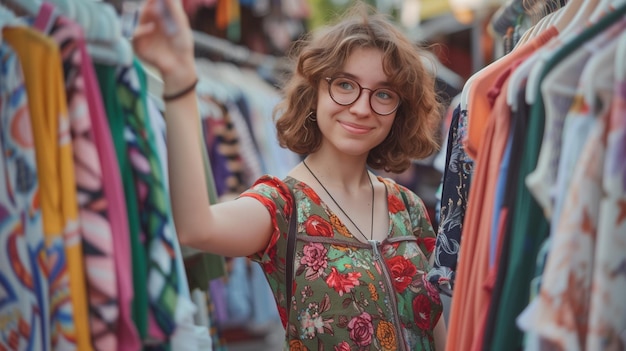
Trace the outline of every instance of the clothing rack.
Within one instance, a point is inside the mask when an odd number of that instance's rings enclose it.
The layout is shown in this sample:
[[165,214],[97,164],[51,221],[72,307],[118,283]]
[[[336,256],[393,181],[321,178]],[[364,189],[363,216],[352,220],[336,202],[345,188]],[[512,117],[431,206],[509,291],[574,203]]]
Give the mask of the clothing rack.
[[[493,30],[497,33],[502,36],[506,35],[508,28],[516,24],[520,16],[526,16],[533,13],[532,9],[525,7],[525,0],[509,0],[506,4],[502,5],[492,17],[490,24]],[[567,1],[565,0],[545,0],[543,3],[543,9],[547,12],[552,12],[557,8],[564,6]]]
[[523,0],[510,0],[509,2],[498,9],[496,13],[492,17],[491,22],[491,26],[494,31],[502,36],[504,36],[507,32],[508,28],[512,26],[516,22],[520,15],[524,15],[526,13],[523,4]]
[[31,15],[35,14],[38,10],[40,5],[41,4],[39,0],[0,0],[0,4],[5,6],[16,13],[18,15],[26,14]]
[[275,72],[291,72],[292,68],[287,59],[259,53],[253,51],[243,46],[231,43],[230,41],[206,34],[195,29],[193,32],[194,43],[196,48],[210,51],[223,56],[225,60],[233,61],[235,63],[247,65],[258,68],[265,68],[270,69]]

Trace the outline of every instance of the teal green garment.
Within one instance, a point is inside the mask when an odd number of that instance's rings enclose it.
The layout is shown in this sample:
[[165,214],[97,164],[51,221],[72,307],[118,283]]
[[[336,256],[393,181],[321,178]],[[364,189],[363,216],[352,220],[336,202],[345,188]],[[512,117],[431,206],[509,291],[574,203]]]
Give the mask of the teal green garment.
[[[515,204],[513,212],[511,238],[508,261],[508,268],[497,313],[494,332],[490,350],[514,350],[522,348],[523,334],[516,325],[515,320],[529,303],[529,291],[531,282],[534,277],[535,263],[542,243],[549,234],[549,225],[540,206],[528,190],[525,184],[525,179],[536,167],[544,131],[545,117],[545,109],[543,99],[540,91],[536,91],[537,98],[531,108],[525,147],[522,157]],[[595,36],[599,34],[623,17],[626,12],[626,4],[608,14],[597,23],[582,32],[563,45],[546,63],[541,72],[539,82],[542,82],[548,73],[565,58]]]
[[128,157],[127,146],[124,137],[125,124],[123,111],[116,94],[116,68],[112,66],[94,64],[99,84],[109,123],[122,178],[127,209],[132,257],[132,269],[134,296],[132,307],[132,316],[141,339],[145,339],[147,335],[148,325],[147,261],[146,253],[139,236],[140,227],[137,215],[139,211],[136,196],[136,190],[131,165]]
[[[175,237],[173,231],[167,230],[168,225],[169,202],[163,179],[163,172],[154,143],[153,131],[149,126],[146,105],[142,96],[145,96],[145,87],[141,86],[142,72],[136,68],[139,63],[135,62],[134,66],[120,67],[116,73],[116,93],[124,114],[125,136],[133,177],[137,190],[138,214],[142,243],[146,249],[148,286],[149,284],[148,297],[150,316],[156,322],[154,326],[167,338],[173,334],[176,326],[175,314],[178,302],[179,288],[179,274],[176,268],[176,258],[173,248]],[[159,338],[157,331],[150,323],[149,336]],[[167,349],[170,345],[160,344],[161,349]]]

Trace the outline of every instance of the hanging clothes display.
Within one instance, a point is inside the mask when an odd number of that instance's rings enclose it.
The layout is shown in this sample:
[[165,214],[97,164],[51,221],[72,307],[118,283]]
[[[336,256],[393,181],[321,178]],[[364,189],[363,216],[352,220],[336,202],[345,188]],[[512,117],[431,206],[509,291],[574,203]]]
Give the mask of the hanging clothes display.
[[[149,68],[134,58],[128,42],[118,30],[123,27],[111,5],[105,2],[47,3],[11,1],[20,16],[0,4],[0,26],[2,30],[0,73],[0,147],[3,151],[0,176],[5,188],[0,199],[0,243],[10,255],[0,255],[0,286],[7,294],[0,308],[0,350],[200,350],[225,350],[216,316],[219,306],[243,307],[250,313],[239,319],[243,326],[258,331],[281,324],[269,287],[256,263],[249,262],[244,274],[233,278],[222,288],[237,287],[237,280],[249,283],[248,299],[234,300],[235,294],[209,295],[212,286],[226,275],[224,257],[201,253],[179,246],[169,203],[165,128],[158,84]],[[197,90],[202,118],[198,121],[204,144],[206,178],[212,203],[239,194],[265,173],[286,174],[299,160],[298,156],[279,146],[273,134],[272,112],[280,98],[277,89],[264,78],[280,63],[273,57],[250,53],[250,64],[215,63],[198,58],[200,80]],[[107,29],[97,27],[108,20]],[[90,20],[99,15],[102,23]]]
[[[626,173],[623,166],[625,139],[623,104],[624,57],[619,48],[624,46],[626,2],[601,0],[591,2],[572,0],[543,18],[516,40],[512,50],[474,75],[466,82],[449,133],[448,153],[441,205],[441,225],[437,242],[435,267],[429,275],[431,281],[454,289],[446,350],[624,350],[623,331],[626,327],[626,306],[619,297],[626,291],[626,276],[620,268],[626,258],[625,251],[617,251],[625,240]],[[473,163],[473,171],[459,181],[459,166],[466,159]],[[467,133],[459,139],[459,127],[466,117]],[[515,0],[509,6],[519,6]]]
[[[192,301],[169,207],[164,149],[157,148],[153,120],[164,118],[155,110],[149,110],[143,69],[140,63],[105,62],[103,52],[93,56],[87,30],[52,4],[45,3],[20,18],[2,6],[2,68],[0,78],[3,163],[2,177],[6,185],[2,201],[0,243],[11,252],[0,261],[0,281],[7,301],[0,306],[0,315],[3,325],[0,335],[0,350],[140,350],[147,346],[153,349],[193,350],[212,348],[208,330],[193,324],[196,308]],[[108,3],[91,3],[81,10],[109,9]]]

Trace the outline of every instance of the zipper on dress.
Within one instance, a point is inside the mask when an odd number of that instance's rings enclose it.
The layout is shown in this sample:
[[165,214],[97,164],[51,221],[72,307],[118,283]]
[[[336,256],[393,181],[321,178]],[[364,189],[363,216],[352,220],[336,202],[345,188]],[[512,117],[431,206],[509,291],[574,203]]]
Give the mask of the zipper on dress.
[[399,342],[399,349],[405,351],[407,350],[406,345],[402,331],[401,325],[397,311],[397,302],[394,288],[386,265],[381,256],[378,245],[381,243],[376,240],[368,240],[372,246],[373,254],[373,259],[379,262],[381,267],[382,272],[385,279],[385,283],[387,287],[388,293],[389,298],[392,305],[392,314],[396,328],[397,339]]

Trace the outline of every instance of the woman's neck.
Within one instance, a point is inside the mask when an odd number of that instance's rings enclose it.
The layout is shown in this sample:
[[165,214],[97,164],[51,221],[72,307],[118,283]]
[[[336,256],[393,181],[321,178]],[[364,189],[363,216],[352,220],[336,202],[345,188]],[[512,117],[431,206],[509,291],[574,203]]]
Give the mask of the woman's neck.
[[324,184],[336,189],[345,189],[349,193],[360,191],[365,187],[370,187],[368,177],[370,176],[366,168],[366,158],[353,158],[355,157],[337,159],[331,156],[316,154],[311,154],[305,158],[306,164]]

